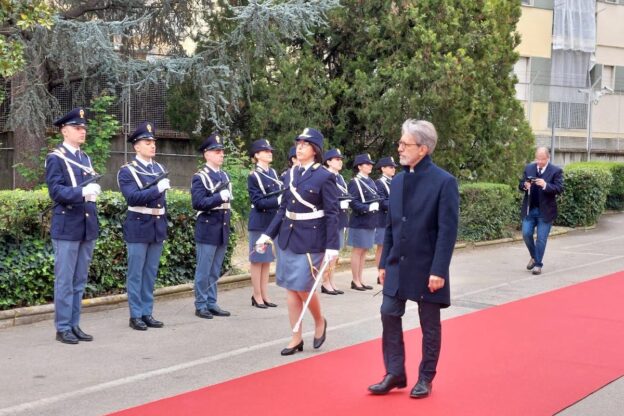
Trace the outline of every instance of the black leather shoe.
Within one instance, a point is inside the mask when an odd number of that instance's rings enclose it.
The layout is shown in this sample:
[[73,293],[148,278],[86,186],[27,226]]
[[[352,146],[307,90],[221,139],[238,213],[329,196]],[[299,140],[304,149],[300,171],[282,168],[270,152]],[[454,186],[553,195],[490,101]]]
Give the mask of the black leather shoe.
[[78,344],[79,340],[71,330],[66,330],[68,331],[58,332],[56,334],[56,340],[66,344]]
[[419,380],[415,386],[412,389],[410,393],[410,397],[415,398],[424,398],[430,395],[432,389],[432,385],[430,382],[426,382],[421,380]]
[[338,294],[335,290],[331,290],[327,289],[323,286],[321,286],[321,292],[325,294],[333,295],[337,295]]
[[81,330],[79,326],[76,326],[72,328],[73,335],[74,334],[79,341],[93,341],[94,337],[90,335],[85,333]]
[[296,351],[300,351],[299,352],[303,351],[303,344],[304,346],[303,339],[300,343],[293,347],[289,347],[282,349],[280,354],[283,356],[293,355]]
[[327,323],[326,319],[324,319],[324,328],[321,337],[313,339],[313,347],[316,349],[320,348],[325,341],[326,337]]
[[268,307],[277,307],[278,305],[274,303],[266,301],[267,300],[263,300],[264,305],[266,305]]
[[133,329],[143,331],[147,330],[147,326],[144,321],[140,318],[130,318],[129,322],[129,326]]
[[362,286],[357,286],[352,280],[351,285],[351,289],[353,289],[359,291],[365,291],[366,289]]
[[141,318],[145,324],[149,327],[154,328],[162,328],[164,325],[164,323],[155,319],[154,319],[152,315],[145,315]]
[[373,288],[372,286],[368,285],[362,284],[362,287],[366,290],[372,290]]
[[391,374],[386,374],[381,382],[372,385],[367,388],[372,394],[377,395],[384,395],[391,391],[392,389],[397,388],[404,388],[407,386],[406,375],[398,376]]
[[212,308],[208,308],[208,310],[212,315],[217,316],[226,317],[231,315],[230,312],[226,311],[222,309],[218,306],[216,306]]
[[535,265],[536,262],[535,261],[532,257],[526,266],[527,270],[532,270]]
[[338,289],[334,289],[334,292],[336,292],[336,294],[344,294],[344,291]]
[[206,319],[213,319],[213,315],[206,309],[200,309],[195,311],[195,315],[198,317]]
[[251,300],[251,305],[255,307],[263,309],[267,309],[269,307],[264,302],[262,303],[258,303],[252,295]]

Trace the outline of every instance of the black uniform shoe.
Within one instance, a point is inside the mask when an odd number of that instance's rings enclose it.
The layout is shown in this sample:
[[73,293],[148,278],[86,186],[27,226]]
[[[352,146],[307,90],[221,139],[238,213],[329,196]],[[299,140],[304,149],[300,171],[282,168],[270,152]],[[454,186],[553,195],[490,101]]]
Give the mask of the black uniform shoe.
[[415,386],[412,389],[410,393],[410,397],[415,398],[424,398],[430,395],[432,389],[432,385],[430,382],[426,382],[421,380],[419,380]]
[[56,340],[66,344],[78,344],[79,340],[70,329],[66,331],[62,332],[57,332],[56,335]]
[[145,324],[149,327],[154,328],[162,328],[164,325],[164,323],[155,319],[154,319],[152,315],[145,315],[141,318]]
[[230,312],[226,311],[222,309],[218,306],[216,306],[212,308],[208,308],[208,310],[211,314],[215,316],[219,316],[226,317],[231,315]]
[[303,339],[300,343],[293,347],[289,347],[282,349],[280,354],[283,356],[292,355],[297,351],[301,352],[302,350],[303,352],[303,344],[304,346]]
[[263,309],[267,309],[269,306],[265,304],[264,300],[262,303],[258,303],[252,295],[251,297],[251,305],[255,307]]
[[81,330],[79,326],[76,326],[71,329],[73,333],[79,341],[93,341],[94,337],[90,335],[85,333]]
[[278,305],[274,303],[266,301],[267,300],[263,300],[264,305],[268,307],[277,307]]
[[321,337],[313,339],[313,347],[316,349],[320,348],[325,341],[326,337],[327,323],[326,319],[324,319],[324,328]]
[[359,286],[355,284],[356,283],[352,281],[351,284],[351,289],[353,289],[359,291],[363,291],[367,290],[362,286]]
[[362,287],[367,290],[372,290],[373,288],[372,286],[368,285],[362,284]]
[[391,374],[386,374],[381,382],[372,385],[367,388],[372,394],[379,395],[384,395],[391,391],[392,389],[397,388],[404,388],[407,386],[406,375],[398,376]]
[[327,289],[323,286],[321,286],[321,292],[325,294],[335,295],[339,294],[334,290],[333,289],[331,290]]
[[130,318],[129,321],[129,326],[133,329],[143,331],[147,330],[147,326],[144,321],[140,318]]
[[336,294],[344,294],[344,291],[338,289],[334,289],[334,292],[336,292]]
[[206,309],[200,309],[195,311],[195,315],[198,317],[206,319],[213,319],[213,315]]

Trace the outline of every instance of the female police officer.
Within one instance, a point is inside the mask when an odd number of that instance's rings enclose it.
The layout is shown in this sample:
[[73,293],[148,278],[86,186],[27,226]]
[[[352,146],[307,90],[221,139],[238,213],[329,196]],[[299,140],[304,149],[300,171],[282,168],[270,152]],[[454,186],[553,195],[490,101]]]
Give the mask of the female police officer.
[[[314,279],[322,277],[316,275],[322,261],[332,261],[338,254],[339,245],[337,229],[338,225],[338,211],[337,190],[335,176],[321,166],[323,135],[315,129],[307,128],[297,138],[296,152],[299,164],[292,167],[286,176],[285,184],[289,188],[285,193],[278,212],[262,236],[256,242],[256,246],[263,246],[280,233],[276,246],[277,258],[276,280],[278,285],[287,289],[287,299],[290,323],[294,327],[301,312],[305,301],[314,284]],[[319,348],[325,340],[327,321],[323,317],[318,295],[314,293],[309,304],[309,309],[315,322],[314,348]],[[281,351],[281,355],[290,355],[303,350],[302,332],[300,327],[286,347]]]
[[260,139],[252,142],[249,154],[256,161],[256,165],[248,177],[247,184],[251,207],[248,223],[249,239],[249,255],[251,278],[253,289],[251,300],[251,305],[262,309],[278,306],[268,299],[268,285],[270,264],[274,259],[273,250],[265,250],[263,254],[254,249],[255,242],[270,223],[276,213],[281,201],[282,195],[277,193],[282,189],[282,183],[278,178],[276,171],[269,167],[273,157],[271,144],[265,139]]

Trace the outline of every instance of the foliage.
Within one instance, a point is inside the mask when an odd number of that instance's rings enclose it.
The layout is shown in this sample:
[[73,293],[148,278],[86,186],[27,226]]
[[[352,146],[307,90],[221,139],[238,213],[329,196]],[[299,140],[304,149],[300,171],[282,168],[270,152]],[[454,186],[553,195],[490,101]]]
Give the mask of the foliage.
[[520,15],[520,3],[491,0],[429,0],[401,2],[364,2],[357,0],[347,0],[329,15],[329,26],[315,37],[312,45],[302,41],[293,43],[286,59],[277,60],[253,73],[254,87],[251,103],[247,109],[250,124],[238,126],[245,137],[264,136],[275,142],[284,153],[296,133],[305,126],[320,128],[333,146],[343,149],[348,156],[367,151],[376,157],[395,154],[401,124],[407,118],[428,119],[436,125],[439,135],[436,162],[463,180],[503,181],[511,185],[522,166],[531,156],[534,139],[521,107],[515,98],[514,77],[510,75],[518,56],[514,49],[520,41],[514,29]]
[[[95,171],[101,174],[106,173],[106,165],[109,158],[112,139],[120,130],[121,125],[115,116],[108,114],[108,110],[116,102],[116,97],[104,93],[100,96],[94,98],[89,108],[87,139],[82,148],[89,156]],[[32,168],[24,164],[16,166],[19,173],[24,177],[31,181],[39,181],[44,175],[44,164],[47,154],[59,144],[63,142],[62,135],[58,132],[47,139],[47,146],[41,150],[37,156],[31,156],[36,162]]]
[[[37,214],[50,205],[47,190],[27,191],[16,190],[12,191],[0,191],[0,309],[40,304],[52,301],[54,282],[54,261],[51,243],[48,236],[50,218],[48,214],[41,223]],[[97,240],[85,293],[86,298],[125,292],[125,277],[127,268],[126,247],[123,240],[122,225],[125,218],[126,205],[121,193],[106,191],[98,199],[98,216],[100,224],[100,234]],[[195,268],[195,247],[194,236],[195,212],[191,209],[189,192],[170,190],[167,196],[167,205],[169,224],[169,237],[165,243],[156,286],[168,286],[193,281]],[[231,256],[237,241],[236,233],[232,233],[222,270],[227,272],[231,267]],[[240,216],[233,211],[233,220],[237,221]]]
[[624,163],[620,162],[611,162],[597,161],[595,162],[579,162],[570,164],[566,166],[566,169],[574,169],[582,166],[591,169],[607,169],[612,173],[613,180],[607,196],[606,207],[607,209],[618,210],[624,210]]
[[581,165],[575,166],[567,166],[564,172],[565,193],[561,194],[558,202],[559,214],[555,222],[558,225],[574,227],[579,226],[590,226],[595,224],[604,210],[607,198],[613,179],[611,172],[607,169],[597,169]]
[[[249,68],[253,59],[280,47],[282,41],[309,36],[312,30],[325,22],[325,13],[338,5],[338,0],[241,2],[217,4],[214,0],[189,0],[167,1],[134,0],[105,2],[70,0],[54,1],[58,11],[52,30],[33,30],[32,34],[17,33],[24,46],[25,66],[22,74],[12,80],[14,98],[9,116],[9,126],[21,140],[16,143],[15,161],[32,168],[34,163],[28,157],[33,148],[42,148],[46,122],[61,112],[60,106],[50,91],[59,86],[70,87],[75,100],[84,102],[104,84],[122,91],[122,100],[129,96],[126,92],[157,84],[168,86],[181,83],[190,83],[197,96],[198,124],[209,123],[223,130],[227,129],[232,114],[236,113],[249,80]],[[205,42],[202,50],[189,57],[182,46],[191,36],[200,39],[213,30],[209,21],[228,15],[230,27],[220,38]],[[20,176],[16,180],[18,186],[33,185]]]
[[460,185],[460,215],[458,239],[468,241],[491,240],[510,236],[517,222],[518,203],[513,190],[509,185],[492,183],[472,183]]

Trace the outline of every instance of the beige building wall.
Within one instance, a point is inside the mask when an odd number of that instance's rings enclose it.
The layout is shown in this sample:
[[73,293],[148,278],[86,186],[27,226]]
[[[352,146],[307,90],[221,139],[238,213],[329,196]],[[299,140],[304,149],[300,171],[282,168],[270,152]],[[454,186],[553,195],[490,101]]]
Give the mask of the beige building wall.
[[597,5],[597,42],[596,61],[601,64],[619,66],[624,66],[624,6],[620,5],[615,5],[599,2]]
[[521,35],[521,42],[515,50],[522,56],[550,58],[551,54],[553,11],[525,6],[522,6],[522,13],[517,26],[517,30]]

